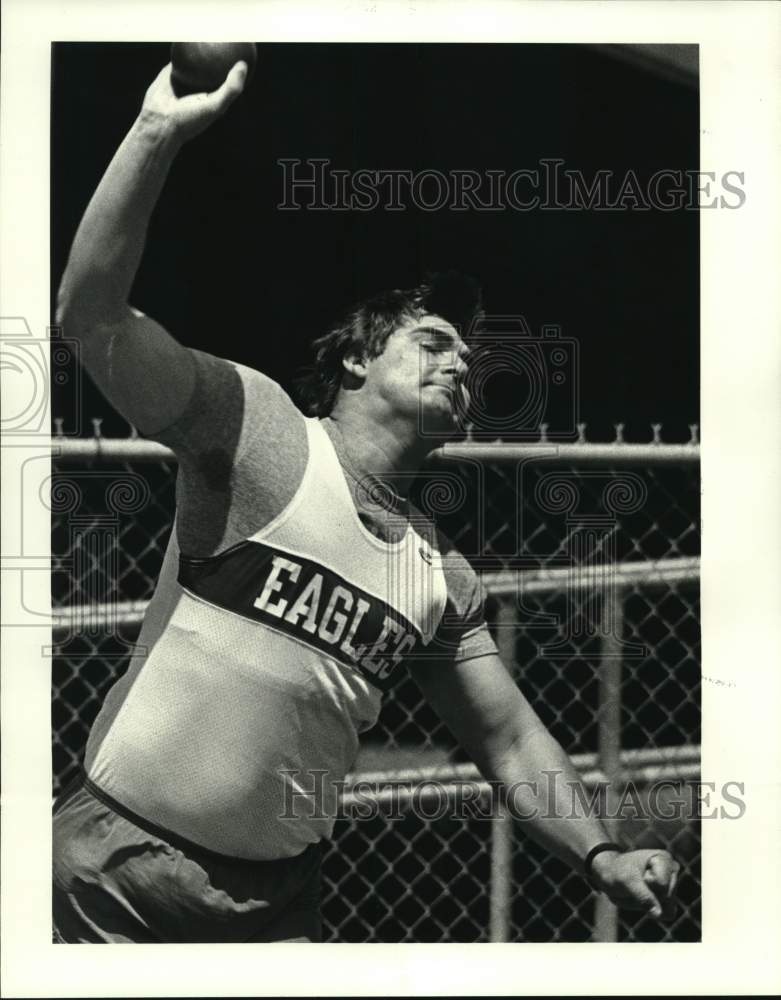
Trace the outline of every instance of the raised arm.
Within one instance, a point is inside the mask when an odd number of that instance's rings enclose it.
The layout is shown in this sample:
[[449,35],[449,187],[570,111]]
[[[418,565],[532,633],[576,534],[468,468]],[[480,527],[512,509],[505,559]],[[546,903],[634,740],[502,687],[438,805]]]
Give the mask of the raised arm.
[[191,353],[154,321],[131,307],[128,298],[143,252],[150,218],[172,163],[181,146],[216,120],[242,91],[246,76],[246,64],[237,62],[218,91],[176,98],[171,85],[171,65],[166,65],[148,89],[139,115],[115,154],[89,204],[75,236],[58,295],[57,318],[67,335],[80,341],[82,361],[102,391],[121,414],[145,434],[151,435],[174,422],[184,409],[193,390],[195,374]]

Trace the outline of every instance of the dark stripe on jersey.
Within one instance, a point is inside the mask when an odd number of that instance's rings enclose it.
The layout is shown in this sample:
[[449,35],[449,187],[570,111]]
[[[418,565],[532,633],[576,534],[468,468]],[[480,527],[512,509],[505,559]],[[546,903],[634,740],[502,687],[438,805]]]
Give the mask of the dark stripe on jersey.
[[204,559],[180,556],[178,581],[187,590],[210,603],[286,634],[349,666],[358,668],[372,684],[383,690],[390,686],[399,665],[422,641],[417,628],[396,610],[317,562],[253,540],[245,540],[218,556]]

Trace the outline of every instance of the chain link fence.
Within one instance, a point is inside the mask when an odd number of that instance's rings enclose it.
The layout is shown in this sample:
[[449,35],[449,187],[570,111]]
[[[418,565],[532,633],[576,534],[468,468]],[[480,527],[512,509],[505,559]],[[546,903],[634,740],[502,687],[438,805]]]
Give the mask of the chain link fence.
[[[608,788],[615,801],[631,787],[643,802],[659,778],[686,784],[698,779],[700,731],[699,444],[664,445],[657,429],[647,446],[623,443],[552,445],[459,444],[440,451],[418,480],[416,502],[450,536],[483,577],[488,618],[503,658],[539,715],[574,760],[588,789]],[[323,911],[328,939],[336,941],[469,941],[700,940],[699,827],[695,800],[673,820],[624,818],[611,831],[629,845],[668,847],[682,864],[678,916],[667,925],[617,912],[570,869],[529,840],[519,822],[480,806],[491,792],[422,697],[408,675],[386,696],[377,726],[367,736],[324,859]],[[98,439],[54,439],[51,488],[54,633],[52,708],[54,792],[70,779],[81,762],[87,734],[107,691],[124,669],[160,567],[174,515],[175,458],[158,444],[136,440]],[[478,796],[473,816],[442,809],[442,794],[451,805],[468,786]],[[371,808],[352,809],[361,780],[373,786]]]

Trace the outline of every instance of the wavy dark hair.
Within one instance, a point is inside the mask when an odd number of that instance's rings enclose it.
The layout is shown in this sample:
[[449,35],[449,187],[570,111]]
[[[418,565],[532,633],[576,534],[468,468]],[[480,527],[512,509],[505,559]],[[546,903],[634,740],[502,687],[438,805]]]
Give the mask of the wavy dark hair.
[[428,274],[420,285],[410,289],[395,289],[377,294],[358,303],[327,333],[312,343],[313,361],[301,371],[295,382],[295,395],[302,410],[309,416],[326,417],[332,410],[342,383],[344,356],[353,351],[363,353],[370,358],[380,356],[391,334],[402,325],[425,314],[437,315],[452,324],[465,340],[482,312],[481,287],[473,277],[454,271]]

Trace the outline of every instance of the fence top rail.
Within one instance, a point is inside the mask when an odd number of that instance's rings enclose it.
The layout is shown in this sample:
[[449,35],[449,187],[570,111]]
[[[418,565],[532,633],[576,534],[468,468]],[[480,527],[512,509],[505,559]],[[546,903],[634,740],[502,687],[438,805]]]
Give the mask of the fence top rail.
[[648,561],[631,561],[593,566],[574,565],[530,570],[506,570],[482,573],[482,582],[487,591],[494,596],[511,596],[517,594],[547,593],[563,590],[605,587],[609,582],[618,587],[630,587],[634,585],[661,586],[699,582],[700,576],[700,558],[695,556]]
[[[435,461],[457,461],[468,459],[494,462],[517,461],[537,458],[554,462],[666,464],[697,463],[700,459],[700,447],[698,443],[668,444],[656,442],[645,444],[631,444],[618,441],[607,444],[580,442],[570,443],[536,442],[520,443],[463,441],[436,449],[431,456]],[[55,437],[51,439],[52,460],[61,463],[73,463],[96,460],[109,461],[176,461],[176,456],[170,449],[156,442],[141,438],[97,438],[77,438]]]
[[55,437],[51,439],[51,453],[53,461],[72,463],[94,460],[113,461],[177,461],[174,451],[161,444],[142,438],[103,438],[98,436],[90,438],[75,438]]
[[700,444],[668,444],[658,443],[636,444],[617,442],[604,444],[583,442],[567,443],[541,442],[465,442],[448,444],[434,452],[432,457],[440,461],[456,461],[467,459],[498,462],[541,459],[553,462],[573,463],[668,464],[697,463],[700,459]]

